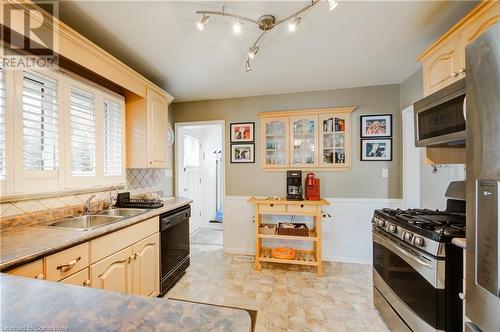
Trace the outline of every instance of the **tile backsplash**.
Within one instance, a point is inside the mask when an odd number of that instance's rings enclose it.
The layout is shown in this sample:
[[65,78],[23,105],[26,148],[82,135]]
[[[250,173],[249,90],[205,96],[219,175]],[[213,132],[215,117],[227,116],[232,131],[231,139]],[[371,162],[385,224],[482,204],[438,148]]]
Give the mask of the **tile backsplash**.
[[[53,219],[62,214],[66,217],[71,211],[80,209],[88,198],[96,194],[95,201],[109,202],[110,191],[100,191],[100,192],[80,194],[63,195],[56,197],[45,198],[7,202],[0,204],[0,229],[3,230],[12,228],[16,226],[28,224],[41,220],[46,221]],[[155,192],[163,196],[170,195],[169,186],[171,179],[166,174],[166,170],[162,169],[126,169],[127,186],[126,190],[130,191],[132,196],[151,192]],[[116,194],[111,192],[113,196]]]

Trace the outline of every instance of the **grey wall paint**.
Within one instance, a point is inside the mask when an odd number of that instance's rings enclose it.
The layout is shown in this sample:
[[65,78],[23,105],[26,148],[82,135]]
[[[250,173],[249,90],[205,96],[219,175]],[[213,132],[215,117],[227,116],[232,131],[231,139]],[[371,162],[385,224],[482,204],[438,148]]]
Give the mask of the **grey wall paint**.
[[415,72],[404,81],[400,85],[400,109],[402,110],[411,105],[423,97],[423,75],[422,68],[421,68]]
[[[226,164],[226,195],[244,196],[255,195],[285,195],[286,172],[266,172],[261,169],[260,162],[259,120],[257,114],[261,112],[347,106],[358,106],[357,110],[353,113],[352,140],[352,169],[346,172],[316,172],[321,181],[322,196],[336,198],[342,197],[383,198],[401,198],[402,193],[401,172],[401,158],[402,154],[401,139],[400,86],[396,85],[377,86],[298,93],[204,101],[177,103],[172,105],[175,122],[226,120],[225,160]],[[388,162],[378,161],[360,162],[359,116],[366,114],[387,114],[393,114],[393,161]],[[256,164],[229,164],[229,123],[251,121],[256,122]],[[389,178],[381,178],[381,171],[384,167],[389,170]]]

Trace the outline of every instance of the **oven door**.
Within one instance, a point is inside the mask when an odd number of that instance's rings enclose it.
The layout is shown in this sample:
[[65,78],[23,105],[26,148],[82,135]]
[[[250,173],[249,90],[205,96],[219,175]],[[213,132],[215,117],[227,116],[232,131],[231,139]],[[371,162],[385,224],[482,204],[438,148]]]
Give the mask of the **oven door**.
[[373,252],[374,284],[391,305],[411,328],[418,331],[437,330],[445,330],[445,292],[444,288],[445,268],[445,261],[418,251],[400,240],[377,229],[373,229]]

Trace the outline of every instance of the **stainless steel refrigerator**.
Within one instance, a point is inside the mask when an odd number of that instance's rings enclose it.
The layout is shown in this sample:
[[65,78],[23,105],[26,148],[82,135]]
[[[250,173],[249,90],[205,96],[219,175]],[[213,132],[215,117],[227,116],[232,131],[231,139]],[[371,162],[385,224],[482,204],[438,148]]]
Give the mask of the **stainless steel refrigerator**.
[[485,332],[500,331],[500,228],[499,224],[500,182],[500,24],[499,22],[466,48],[466,76],[467,160],[467,209],[466,290],[466,315],[474,323],[467,325],[466,330],[475,331],[481,330]]

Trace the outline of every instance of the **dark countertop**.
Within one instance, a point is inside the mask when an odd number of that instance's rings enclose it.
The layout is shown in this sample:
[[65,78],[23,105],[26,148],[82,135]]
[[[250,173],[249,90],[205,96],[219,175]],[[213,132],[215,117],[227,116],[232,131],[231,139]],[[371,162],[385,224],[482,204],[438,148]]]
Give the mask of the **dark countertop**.
[[7,331],[191,331],[239,331],[248,332],[251,328],[251,322],[249,314],[244,310],[140,296],[133,296],[125,294],[57,283],[13,276],[2,273],[0,277],[1,308],[0,315],[0,331]]
[[87,231],[83,231],[42,226],[27,226],[5,231],[0,233],[0,271],[4,271],[40,258],[76,245],[104,235],[135,224],[140,222],[186,205],[190,204],[192,200],[185,198],[175,198],[164,201],[164,206],[160,208],[148,210],[147,212],[137,216],[119,221],[106,226]]

